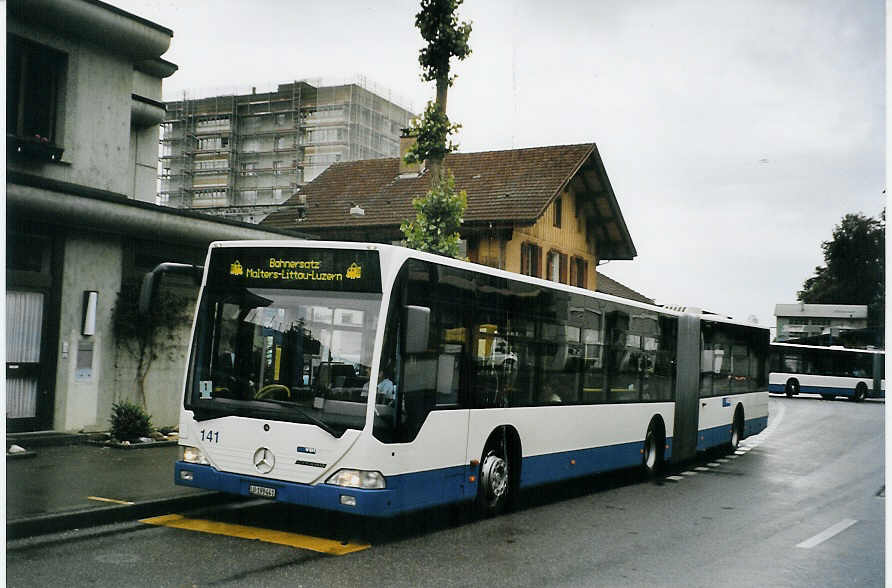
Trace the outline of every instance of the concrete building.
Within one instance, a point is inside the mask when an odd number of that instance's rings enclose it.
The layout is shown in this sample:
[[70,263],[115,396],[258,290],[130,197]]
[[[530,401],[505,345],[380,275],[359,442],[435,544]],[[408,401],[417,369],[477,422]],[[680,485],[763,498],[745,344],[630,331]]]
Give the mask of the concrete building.
[[[453,153],[446,156],[444,166],[454,173],[456,188],[466,190],[468,202],[460,232],[470,261],[594,290],[598,285],[595,267],[603,260],[632,260],[637,254],[596,146],[592,143],[473,153]],[[405,165],[400,157],[335,163],[288,201],[293,208],[272,213],[260,225],[272,229],[302,229],[324,238],[392,243],[401,241],[400,222],[416,218],[412,200],[425,195],[431,184],[430,172]]]
[[302,186],[335,162],[398,156],[400,131],[409,125],[412,113],[370,89],[365,81],[333,86],[321,86],[302,81],[278,85],[277,91],[180,100],[166,103],[167,114],[163,124],[159,204],[179,208],[201,209],[205,212],[257,223],[288,199]]
[[843,332],[867,328],[867,305],[798,304],[777,304],[775,309],[776,323],[776,341],[781,342],[797,339],[802,339],[825,335],[838,338]]
[[[182,320],[163,342],[158,359],[145,378],[145,398],[137,398],[137,359],[116,335],[114,313],[121,291],[160,261],[203,262],[207,244],[215,239],[281,237],[295,233],[262,231],[252,226],[153,205],[156,194],[159,124],[163,118],[162,80],[176,71],[176,66],[162,59],[173,33],[168,29],[97,0],[10,0],[7,4],[7,144],[6,357],[7,431],[14,432],[45,430],[67,431],[108,429],[112,404],[125,400],[144,402],[156,426],[176,424],[188,336],[190,302],[181,309]],[[187,299],[195,297],[195,287],[190,282],[173,284]]]

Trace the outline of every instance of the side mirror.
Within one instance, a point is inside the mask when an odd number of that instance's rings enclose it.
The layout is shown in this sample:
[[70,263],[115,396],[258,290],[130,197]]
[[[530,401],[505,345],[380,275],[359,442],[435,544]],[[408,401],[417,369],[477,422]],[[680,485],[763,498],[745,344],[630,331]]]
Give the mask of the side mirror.
[[408,305],[406,308],[406,339],[405,352],[408,354],[414,354],[423,352],[427,350],[430,327],[430,308],[426,307]]
[[166,262],[158,265],[152,271],[145,274],[142,281],[141,286],[138,304],[138,312],[139,316],[147,316],[156,291],[160,284],[161,278],[165,273],[171,273],[191,275],[196,285],[200,285],[203,271],[203,266],[197,266],[185,264]]

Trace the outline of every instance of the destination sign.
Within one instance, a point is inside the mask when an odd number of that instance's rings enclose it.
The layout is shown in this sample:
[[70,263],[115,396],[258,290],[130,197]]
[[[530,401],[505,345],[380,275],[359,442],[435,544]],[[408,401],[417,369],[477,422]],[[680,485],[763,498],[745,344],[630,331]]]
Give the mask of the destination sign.
[[237,285],[249,287],[286,288],[309,290],[322,290],[352,292],[381,292],[380,263],[377,251],[299,248],[215,248],[212,253],[208,281],[212,286]]

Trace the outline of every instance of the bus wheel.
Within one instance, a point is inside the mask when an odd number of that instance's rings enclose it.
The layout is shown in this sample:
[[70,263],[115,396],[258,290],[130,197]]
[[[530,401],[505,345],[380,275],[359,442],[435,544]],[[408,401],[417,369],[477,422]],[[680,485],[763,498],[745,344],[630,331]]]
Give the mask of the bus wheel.
[[659,426],[652,422],[648,429],[644,442],[643,455],[643,470],[650,476],[657,475],[662,469],[664,458],[664,454],[663,450],[665,443]]
[[478,505],[482,514],[489,516],[501,513],[505,508],[508,501],[510,489],[509,466],[506,449],[503,443],[491,442],[484,451],[481,463],[478,490]]
[[798,380],[794,379],[789,379],[786,384],[785,389],[785,394],[789,397],[799,394],[799,384]]
[[735,414],[732,424],[731,431],[730,446],[732,451],[736,451],[743,436],[743,421],[741,409],[738,409]]
[[867,394],[867,387],[863,382],[859,382],[855,389],[854,394],[851,399],[855,402],[862,402],[866,398]]

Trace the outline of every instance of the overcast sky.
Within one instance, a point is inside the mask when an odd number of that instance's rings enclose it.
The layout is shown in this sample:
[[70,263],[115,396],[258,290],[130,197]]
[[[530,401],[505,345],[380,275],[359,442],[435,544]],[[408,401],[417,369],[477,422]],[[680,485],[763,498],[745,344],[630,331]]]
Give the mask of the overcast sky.
[[[661,303],[700,307],[744,319],[754,314],[762,325],[774,326],[774,304],[795,302],[797,290],[823,260],[820,247],[846,212],[878,216],[885,205],[885,17],[883,0],[721,1],[466,0],[459,13],[473,22],[470,57],[452,67],[458,78],[449,92],[448,116],[464,126],[458,140],[462,152],[596,142],[639,256],[634,261],[608,262],[597,269]],[[419,112],[434,93],[432,85],[420,82],[417,52],[423,43],[413,23],[419,2],[406,0],[330,2],[195,0],[106,0],[175,31],[166,59],[179,65],[179,71],[164,81],[164,99],[273,87],[291,80],[321,78],[335,82],[360,76],[392,92],[396,101]]]

